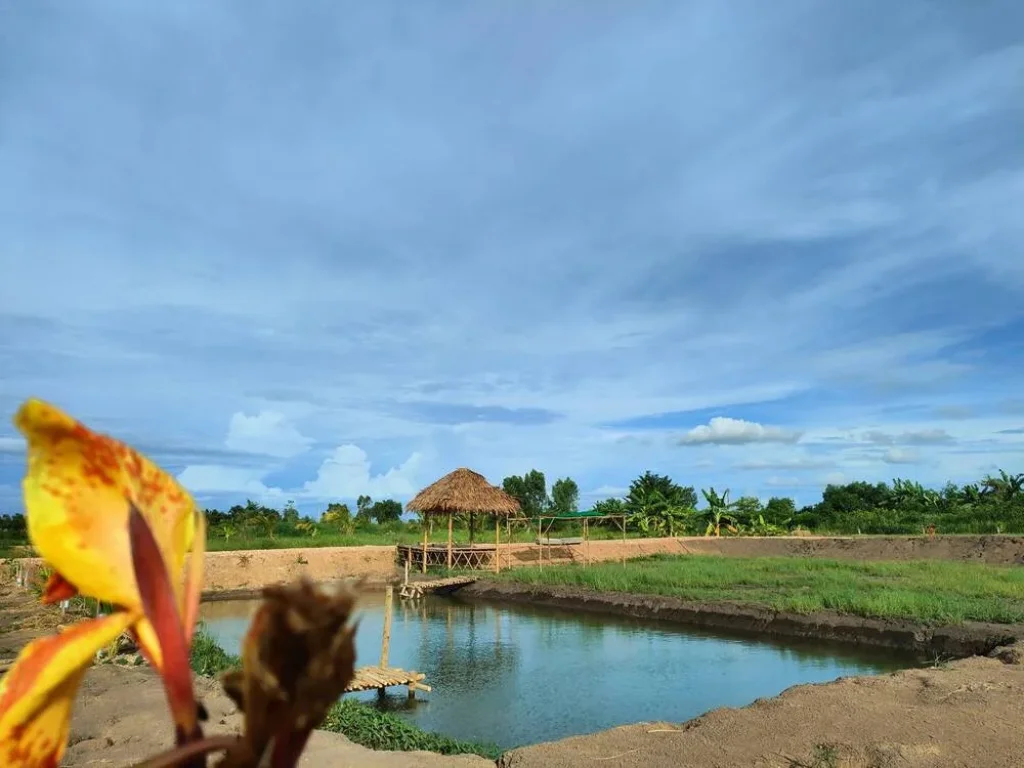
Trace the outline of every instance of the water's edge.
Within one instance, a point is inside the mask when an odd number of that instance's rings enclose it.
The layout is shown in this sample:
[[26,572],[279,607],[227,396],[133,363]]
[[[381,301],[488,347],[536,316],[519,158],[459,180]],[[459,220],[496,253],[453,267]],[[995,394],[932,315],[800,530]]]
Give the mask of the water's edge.
[[524,603],[573,611],[592,612],[666,621],[704,628],[726,630],[752,635],[799,638],[888,648],[935,657],[956,658],[988,654],[998,648],[1024,639],[1024,625],[1009,625],[975,622],[949,626],[932,626],[906,621],[884,620],[827,612],[800,614],[725,602],[697,602],[662,596],[602,592],[567,586],[543,586],[502,582],[478,581],[456,591],[459,598]]

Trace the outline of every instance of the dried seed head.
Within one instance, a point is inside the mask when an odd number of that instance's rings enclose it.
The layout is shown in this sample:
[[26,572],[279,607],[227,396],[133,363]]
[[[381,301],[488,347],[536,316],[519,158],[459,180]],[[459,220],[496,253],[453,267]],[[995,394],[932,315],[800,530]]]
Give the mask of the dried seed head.
[[355,653],[353,640],[355,627],[350,621],[355,602],[355,593],[349,588],[330,588],[305,579],[292,584],[268,587],[263,592],[263,602],[255,614],[243,644],[243,669],[223,676],[224,689],[245,715],[244,748],[227,755],[222,767],[256,766],[269,750],[271,767],[282,768],[294,765],[310,732],[322,722],[328,710],[354,676]]

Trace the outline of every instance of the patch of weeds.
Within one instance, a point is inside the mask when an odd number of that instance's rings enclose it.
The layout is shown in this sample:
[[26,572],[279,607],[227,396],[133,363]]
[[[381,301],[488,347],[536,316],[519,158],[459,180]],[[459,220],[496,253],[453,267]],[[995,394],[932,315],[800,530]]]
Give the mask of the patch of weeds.
[[244,568],[249,566],[251,562],[251,556],[247,554],[240,554],[237,558],[237,562],[239,566]]
[[296,563],[300,565],[308,565],[308,560],[303,554],[299,554],[296,559]]
[[200,622],[196,628],[193,638],[190,656],[190,666],[196,674],[206,676],[213,676],[241,666],[240,658],[224,651],[209,632],[205,624]]
[[320,728],[340,733],[352,741],[366,747],[377,750],[398,751],[427,751],[447,755],[476,754],[489,759],[497,759],[502,751],[495,745],[461,741],[439,734],[424,731],[390,713],[384,713],[370,706],[350,700],[342,700],[333,705]]

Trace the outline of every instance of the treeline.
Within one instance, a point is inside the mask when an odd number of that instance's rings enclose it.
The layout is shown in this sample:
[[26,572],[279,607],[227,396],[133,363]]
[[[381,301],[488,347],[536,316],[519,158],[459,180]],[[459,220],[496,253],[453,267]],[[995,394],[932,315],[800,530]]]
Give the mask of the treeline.
[[[798,509],[792,498],[777,496],[763,502],[755,497],[730,498],[730,490],[698,489],[648,471],[633,480],[625,496],[598,501],[593,507],[598,513],[625,517],[631,530],[650,536],[681,535],[777,535],[801,530],[823,533],[852,534],[991,533],[1024,533],[1024,474],[999,473],[965,485],[948,483],[939,491],[905,479],[874,483],[860,482],[827,485],[819,502]],[[394,499],[374,500],[365,495],[358,498],[354,510],[346,503],[331,503],[316,517],[303,517],[291,500],[280,510],[250,500],[225,510],[205,509],[212,535],[227,540],[240,536],[246,538],[315,537],[322,533],[349,535],[359,532],[396,533],[419,530],[420,520],[402,521],[403,504]],[[534,469],[521,476],[508,476],[502,482],[503,489],[519,501],[526,517],[571,515],[579,510],[578,484],[568,477],[555,480],[549,491],[544,473]],[[0,546],[24,543],[27,539],[26,520],[22,514],[0,516]],[[478,515],[457,517],[457,525],[474,535]],[[574,526],[572,521],[560,521],[551,526],[556,529]]]
[[606,514],[623,514],[642,531],[658,535],[742,533],[769,535],[801,530],[842,534],[998,533],[1024,533],[1024,474],[1010,474],[1002,470],[996,475],[987,475],[978,482],[961,485],[949,482],[940,490],[927,488],[911,480],[895,479],[890,483],[855,482],[827,485],[818,503],[798,508],[790,497],[772,497],[764,504],[756,496],[729,500],[729,490],[703,489],[699,497],[694,487],[678,485],[669,477],[648,472],[633,481],[625,498],[606,499],[595,504],[595,509]]

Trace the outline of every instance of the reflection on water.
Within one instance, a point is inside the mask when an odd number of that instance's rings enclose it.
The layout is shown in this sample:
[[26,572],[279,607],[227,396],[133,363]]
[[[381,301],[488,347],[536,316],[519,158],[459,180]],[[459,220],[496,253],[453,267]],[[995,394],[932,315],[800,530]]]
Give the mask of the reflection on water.
[[[844,675],[883,672],[915,664],[914,658],[889,652],[801,642],[788,644],[714,634],[667,624],[515,605],[476,603],[430,596],[413,607],[395,597],[389,659],[392,666],[424,672],[434,692],[408,703],[404,689],[396,689],[382,701],[373,693],[353,694],[358,698],[396,712],[423,728],[463,739],[496,743],[504,748],[545,741],[645,720],[683,721],[720,706],[744,706],[758,698],[776,695],[793,684],[828,681]],[[255,601],[204,603],[201,614],[212,632],[227,652],[237,653]],[[356,640],[358,665],[378,664],[383,623],[383,594],[364,596]]]

